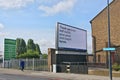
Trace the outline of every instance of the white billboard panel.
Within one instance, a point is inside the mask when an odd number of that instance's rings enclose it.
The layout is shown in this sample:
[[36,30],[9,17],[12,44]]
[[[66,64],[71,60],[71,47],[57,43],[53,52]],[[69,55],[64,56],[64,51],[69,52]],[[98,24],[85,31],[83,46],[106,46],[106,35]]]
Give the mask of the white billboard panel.
[[82,29],[71,26],[65,24],[59,23],[57,23],[57,41],[56,39],[57,43],[56,42],[57,46],[57,49],[62,49],[75,50],[79,50],[86,51],[87,49],[87,31]]

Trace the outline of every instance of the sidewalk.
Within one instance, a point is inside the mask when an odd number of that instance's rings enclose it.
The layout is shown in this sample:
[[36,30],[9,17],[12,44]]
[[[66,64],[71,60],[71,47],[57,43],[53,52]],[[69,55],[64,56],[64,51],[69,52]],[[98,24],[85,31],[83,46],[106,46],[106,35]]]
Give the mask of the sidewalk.
[[[83,74],[79,74],[65,73],[58,73],[48,72],[38,71],[34,71],[26,70],[23,72],[20,70],[12,69],[8,69],[0,68],[0,73],[9,74],[21,75],[34,76],[40,76],[50,78],[53,80],[110,80],[109,77],[101,76],[89,75]],[[120,80],[120,78],[115,78],[114,76],[113,80]]]

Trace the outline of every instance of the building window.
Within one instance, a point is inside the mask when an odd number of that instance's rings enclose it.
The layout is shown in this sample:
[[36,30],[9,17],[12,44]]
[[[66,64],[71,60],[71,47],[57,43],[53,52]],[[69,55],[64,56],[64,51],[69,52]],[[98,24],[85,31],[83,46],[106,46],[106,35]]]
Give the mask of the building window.
[[98,63],[100,63],[101,56],[99,54],[98,57]]

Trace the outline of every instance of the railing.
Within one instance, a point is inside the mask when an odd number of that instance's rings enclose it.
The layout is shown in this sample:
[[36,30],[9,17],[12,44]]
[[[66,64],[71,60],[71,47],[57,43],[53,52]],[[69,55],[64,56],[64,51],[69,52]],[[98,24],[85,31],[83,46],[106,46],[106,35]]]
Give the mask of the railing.
[[[31,70],[44,71],[48,71],[48,60],[46,59],[36,59],[32,58],[34,59],[22,59],[23,60],[25,63],[25,69],[27,70]],[[9,60],[5,61],[4,62],[4,68],[11,68],[16,69],[20,69],[20,61],[21,59],[12,59],[12,60],[7,61]]]

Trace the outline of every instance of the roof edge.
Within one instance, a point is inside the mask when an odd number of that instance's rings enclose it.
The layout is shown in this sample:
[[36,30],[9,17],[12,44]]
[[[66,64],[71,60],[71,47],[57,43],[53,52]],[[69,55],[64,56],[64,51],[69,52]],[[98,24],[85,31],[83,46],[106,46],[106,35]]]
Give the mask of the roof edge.
[[[107,6],[101,11],[94,17],[92,18],[94,19],[90,20],[90,23],[92,23],[92,21],[104,11],[107,7]],[[115,1],[117,0],[113,0],[109,5],[110,5]]]

